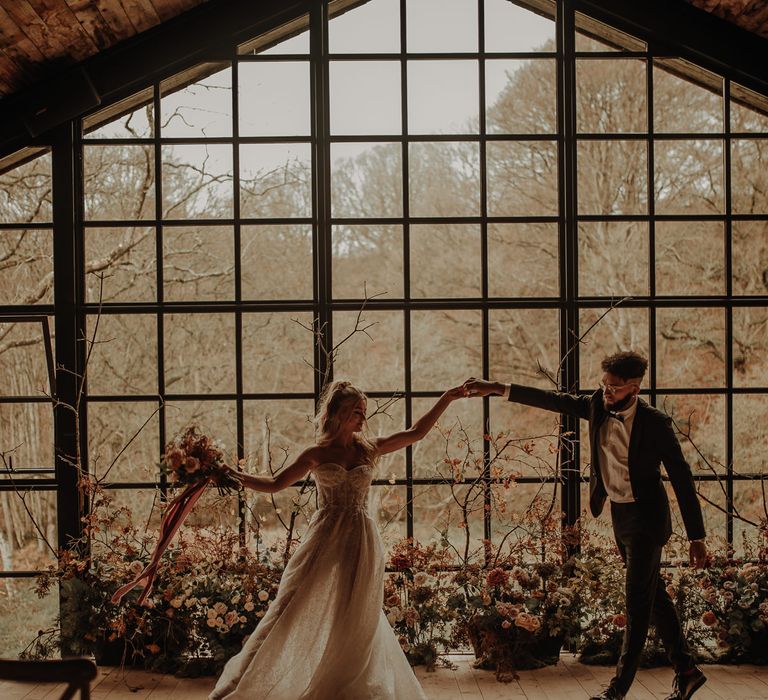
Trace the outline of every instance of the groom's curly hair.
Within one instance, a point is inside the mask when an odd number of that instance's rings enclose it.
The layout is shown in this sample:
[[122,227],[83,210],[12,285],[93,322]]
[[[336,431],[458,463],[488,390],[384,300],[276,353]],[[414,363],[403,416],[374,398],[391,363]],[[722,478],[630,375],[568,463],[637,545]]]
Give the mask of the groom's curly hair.
[[631,379],[642,379],[646,372],[648,365],[648,360],[642,355],[634,351],[622,351],[611,355],[602,360],[601,367],[603,371],[615,375],[625,381]]

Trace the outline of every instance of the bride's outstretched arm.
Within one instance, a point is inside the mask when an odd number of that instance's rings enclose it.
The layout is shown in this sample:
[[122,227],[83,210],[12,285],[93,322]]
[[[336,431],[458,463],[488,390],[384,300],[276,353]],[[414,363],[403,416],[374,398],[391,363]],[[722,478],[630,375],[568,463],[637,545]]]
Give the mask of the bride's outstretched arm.
[[455,400],[467,396],[467,392],[463,385],[448,389],[438,400],[429,411],[422,416],[408,429],[391,435],[377,438],[374,442],[378,454],[389,453],[408,446],[424,438],[450,404]]
[[318,464],[318,460],[316,456],[317,447],[311,447],[302,452],[297,459],[273,477],[254,476],[229,468],[232,475],[236,478],[247,488],[266,493],[274,493],[282,490],[296,483],[305,477],[312,468]]

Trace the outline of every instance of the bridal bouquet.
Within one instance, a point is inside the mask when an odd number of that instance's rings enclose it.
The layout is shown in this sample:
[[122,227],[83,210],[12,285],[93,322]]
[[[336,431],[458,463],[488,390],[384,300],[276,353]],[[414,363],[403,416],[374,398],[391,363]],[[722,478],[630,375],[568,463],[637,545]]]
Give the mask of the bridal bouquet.
[[163,457],[163,470],[170,475],[174,483],[186,488],[168,504],[162,518],[158,541],[149,563],[135,578],[118,589],[112,596],[112,602],[116,604],[132,589],[144,581],[144,587],[137,601],[140,606],[145,602],[153,586],[160,560],[175,534],[209,484],[216,486],[221,494],[240,487],[238,479],[232,475],[224,461],[223,453],[217,443],[208,436],[200,434],[195,426],[191,426],[177,439],[167,445]]
[[167,445],[163,454],[161,470],[169,476],[174,485],[185,486],[196,485],[203,481],[216,485],[221,496],[226,495],[232,489],[240,489],[240,483],[230,472],[224,460],[224,456],[219,443],[208,436],[199,432],[196,426],[191,426],[180,436]]

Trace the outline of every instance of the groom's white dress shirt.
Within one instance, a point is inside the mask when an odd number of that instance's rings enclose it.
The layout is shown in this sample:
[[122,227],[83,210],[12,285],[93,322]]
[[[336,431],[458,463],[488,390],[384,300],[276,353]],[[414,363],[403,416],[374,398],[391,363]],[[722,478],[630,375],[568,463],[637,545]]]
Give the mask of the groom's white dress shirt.
[[[632,405],[623,411],[616,412],[624,419],[622,421],[609,417],[601,424],[599,435],[599,453],[600,473],[609,499],[616,503],[627,503],[635,501],[630,480],[628,460],[631,432],[637,408],[637,398]],[[503,397],[509,401],[511,385],[506,383]]]

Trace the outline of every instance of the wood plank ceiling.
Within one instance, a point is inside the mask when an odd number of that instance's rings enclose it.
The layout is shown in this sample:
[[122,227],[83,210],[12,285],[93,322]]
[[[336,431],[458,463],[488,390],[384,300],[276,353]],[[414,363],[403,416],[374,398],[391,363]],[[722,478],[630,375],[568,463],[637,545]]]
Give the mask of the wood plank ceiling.
[[0,99],[53,75],[64,67],[77,63],[174,17],[202,3],[206,0],[0,0]]
[[[64,67],[74,64],[177,16],[207,0],[0,0],[0,100],[40,81],[53,76]],[[764,37],[768,37],[768,0],[686,0],[691,4]]]

